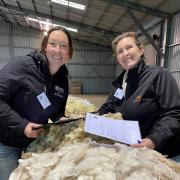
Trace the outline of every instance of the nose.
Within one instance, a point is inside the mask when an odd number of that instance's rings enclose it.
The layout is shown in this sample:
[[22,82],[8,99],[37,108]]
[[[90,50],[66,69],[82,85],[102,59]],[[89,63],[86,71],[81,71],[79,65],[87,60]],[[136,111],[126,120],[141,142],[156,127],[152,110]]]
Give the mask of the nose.
[[55,52],[61,52],[61,48],[62,49],[60,45],[57,45],[55,49]]
[[121,55],[126,56],[128,55],[128,52],[125,48],[123,51],[123,54]]

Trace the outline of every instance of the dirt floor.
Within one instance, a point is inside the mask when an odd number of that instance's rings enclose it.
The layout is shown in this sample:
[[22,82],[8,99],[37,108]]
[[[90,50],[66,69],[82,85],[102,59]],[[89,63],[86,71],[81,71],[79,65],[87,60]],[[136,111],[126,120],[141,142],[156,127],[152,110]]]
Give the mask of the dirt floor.
[[106,100],[108,96],[109,95],[94,95],[90,94],[92,95],[78,94],[72,94],[72,96],[79,97],[85,99],[86,99],[98,107],[100,107]]

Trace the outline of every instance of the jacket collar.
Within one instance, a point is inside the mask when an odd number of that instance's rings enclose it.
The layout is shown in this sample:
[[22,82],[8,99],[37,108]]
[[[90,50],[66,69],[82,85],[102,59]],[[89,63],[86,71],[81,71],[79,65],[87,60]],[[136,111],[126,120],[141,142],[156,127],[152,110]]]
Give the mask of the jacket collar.
[[[146,66],[144,59],[142,58],[136,66],[128,71],[127,80],[127,82],[135,78],[137,78],[138,75],[142,73],[140,72],[143,72]],[[115,79],[116,80],[112,82],[114,83],[112,83],[114,87],[120,87],[118,86],[122,85],[123,77],[125,72],[126,72],[125,70]]]

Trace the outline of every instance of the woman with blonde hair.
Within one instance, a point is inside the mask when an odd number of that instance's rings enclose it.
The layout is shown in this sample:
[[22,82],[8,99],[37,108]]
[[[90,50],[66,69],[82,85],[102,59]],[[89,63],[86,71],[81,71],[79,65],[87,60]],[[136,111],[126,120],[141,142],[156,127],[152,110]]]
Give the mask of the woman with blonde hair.
[[175,80],[169,71],[163,67],[149,66],[146,65],[144,59],[144,48],[134,32],[127,32],[118,36],[113,40],[112,45],[114,51],[118,62],[123,68],[124,70],[113,83],[114,90],[111,93],[107,100],[98,111],[100,115],[112,112],[121,112],[124,120],[138,120],[142,137],[142,140],[131,146],[136,147],[145,147],[156,150],[170,157],[178,156],[180,153],[180,95],[178,87]]

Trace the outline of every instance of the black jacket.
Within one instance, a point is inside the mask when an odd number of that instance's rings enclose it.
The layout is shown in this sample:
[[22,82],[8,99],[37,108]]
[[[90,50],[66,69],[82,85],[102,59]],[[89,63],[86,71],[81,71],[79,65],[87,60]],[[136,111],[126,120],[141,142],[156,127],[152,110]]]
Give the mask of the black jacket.
[[[24,130],[29,121],[35,123],[42,124],[47,123],[49,118],[50,118],[54,121],[63,116],[65,111],[65,107],[67,99],[69,87],[68,86],[68,72],[66,66],[62,66],[56,74],[52,76],[50,74],[46,57],[42,54],[36,51],[26,56],[12,58],[9,63],[0,71],[0,130],[0,142],[6,145],[22,148],[27,147],[28,145],[33,139],[27,138],[24,134]],[[45,92],[51,104],[50,106],[45,109],[44,110],[37,98],[40,93]]]
[[120,100],[113,95],[118,87],[122,89],[122,84],[124,72],[113,82],[114,88],[111,94],[108,98],[105,104],[103,104],[99,111],[100,114],[104,114],[110,112],[121,112],[124,119],[129,120],[137,120],[139,121],[142,138],[146,137],[152,140],[155,144],[156,150],[171,157],[180,154],[180,93],[174,78],[165,68],[145,65],[144,60],[141,60],[137,67],[129,70],[127,78],[126,94],[124,98]]

